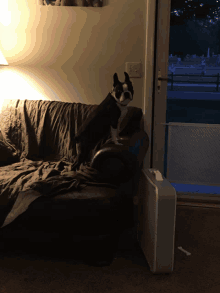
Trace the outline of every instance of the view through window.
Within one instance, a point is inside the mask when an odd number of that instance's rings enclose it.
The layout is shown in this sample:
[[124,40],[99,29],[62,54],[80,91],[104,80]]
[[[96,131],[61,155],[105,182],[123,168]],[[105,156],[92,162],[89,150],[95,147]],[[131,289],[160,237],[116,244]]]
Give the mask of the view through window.
[[[220,16],[220,1],[214,0],[194,0],[190,1],[182,0],[172,0],[171,5],[170,36],[169,61],[168,77],[169,79],[167,90],[167,104],[166,123],[175,122],[181,123],[182,126],[178,128],[178,133],[173,126],[166,126],[165,169],[165,175],[166,177],[168,168],[171,175],[177,183],[170,181],[177,191],[216,194],[220,194],[220,136],[217,135],[220,133]],[[182,175],[190,173],[191,182]],[[190,128],[185,124],[191,123]],[[179,177],[175,174],[180,173]],[[171,149],[169,153],[169,146]],[[169,154],[169,160],[167,154]]]

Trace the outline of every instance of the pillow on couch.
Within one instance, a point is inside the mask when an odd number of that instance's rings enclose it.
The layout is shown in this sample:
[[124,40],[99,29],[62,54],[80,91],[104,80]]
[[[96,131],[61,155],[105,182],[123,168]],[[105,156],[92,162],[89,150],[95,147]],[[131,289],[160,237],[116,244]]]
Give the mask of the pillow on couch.
[[19,161],[19,158],[17,154],[13,148],[9,146],[8,145],[8,144],[3,141],[2,136],[0,131],[0,167],[5,166],[11,164],[12,164]]

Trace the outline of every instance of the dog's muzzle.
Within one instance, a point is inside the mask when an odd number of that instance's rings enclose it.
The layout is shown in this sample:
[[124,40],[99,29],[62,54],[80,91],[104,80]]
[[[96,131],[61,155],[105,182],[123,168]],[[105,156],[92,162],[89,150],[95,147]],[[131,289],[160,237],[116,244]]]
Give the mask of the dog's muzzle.
[[128,90],[127,92],[123,92],[121,96],[119,101],[118,102],[122,105],[126,105],[132,101],[133,99],[132,95]]
[[131,92],[127,91],[128,92],[123,92],[122,95],[121,95],[119,100],[116,98],[115,93],[113,90],[109,93],[113,96],[117,103],[121,105],[121,106],[125,106],[133,100],[133,98]]

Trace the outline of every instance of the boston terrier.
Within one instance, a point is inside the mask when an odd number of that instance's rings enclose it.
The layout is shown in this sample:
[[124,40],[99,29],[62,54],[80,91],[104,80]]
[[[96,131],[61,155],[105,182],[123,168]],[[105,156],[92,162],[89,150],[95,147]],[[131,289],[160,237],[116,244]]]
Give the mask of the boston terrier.
[[127,113],[128,109],[127,110],[127,106],[133,99],[134,92],[133,87],[128,74],[124,72],[125,77],[125,81],[121,82],[119,81],[117,73],[115,73],[113,77],[113,81],[114,81],[112,90],[110,93],[115,100],[115,106],[112,110],[110,114],[111,115],[110,119],[111,123],[111,134],[113,142],[117,145],[124,145],[118,142],[119,138],[119,127],[122,120]]

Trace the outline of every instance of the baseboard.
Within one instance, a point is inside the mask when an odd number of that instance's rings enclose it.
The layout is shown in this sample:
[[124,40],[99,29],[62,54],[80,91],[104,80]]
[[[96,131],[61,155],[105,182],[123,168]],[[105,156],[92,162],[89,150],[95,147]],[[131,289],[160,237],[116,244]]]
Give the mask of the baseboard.
[[203,203],[195,202],[188,202],[180,201],[178,202],[177,200],[177,206],[187,206],[194,207],[209,208],[215,208],[220,209],[220,204]]
[[[220,195],[201,194],[186,193],[176,192],[177,196],[177,203],[180,202],[201,203],[220,205]],[[133,203],[136,207],[138,204],[138,196],[134,196],[133,199]]]
[[220,205],[220,194],[213,194],[199,193],[181,192],[176,192],[177,196],[177,202],[183,202],[200,203],[211,204]]

